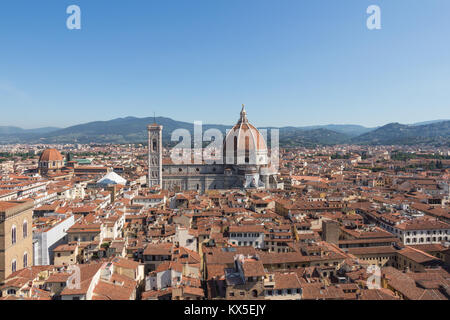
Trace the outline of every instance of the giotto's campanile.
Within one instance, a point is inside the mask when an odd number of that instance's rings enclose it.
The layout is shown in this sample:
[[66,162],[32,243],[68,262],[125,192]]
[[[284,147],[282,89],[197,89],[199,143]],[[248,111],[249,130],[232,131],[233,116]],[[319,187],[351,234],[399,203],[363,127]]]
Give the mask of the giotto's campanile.
[[148,132],[148,185],[150,188],[158,186],[160,188],[162,188],[162,132],[163,126],[154,123],[147,126]]

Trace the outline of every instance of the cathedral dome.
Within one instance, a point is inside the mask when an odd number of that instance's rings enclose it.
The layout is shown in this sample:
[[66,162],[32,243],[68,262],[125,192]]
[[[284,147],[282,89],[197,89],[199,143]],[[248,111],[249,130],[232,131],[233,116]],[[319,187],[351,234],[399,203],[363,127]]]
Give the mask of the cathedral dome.
[[40,157],[39,162],[47,162],[58,161],[62,161],[64,160],[61,154],[58,150],[54,149],[47,149],[45,150],[44,150]]
[[243,104],[238,123],[228,132],[224,142],[224,156],[226,164],[251,164],[262,165],[267,164],[267,145],[264,137],[255,126],[249,123],[244,105]]

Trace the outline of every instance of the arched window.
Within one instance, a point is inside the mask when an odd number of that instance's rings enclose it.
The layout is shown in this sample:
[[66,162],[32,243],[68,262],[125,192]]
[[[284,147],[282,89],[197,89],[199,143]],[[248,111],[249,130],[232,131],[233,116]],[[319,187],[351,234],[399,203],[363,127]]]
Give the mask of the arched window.
[[8,289],[7,292],[8,295],[15,295],[16,294],[16,290],[14,289]]
[[23,256],[23,268],[27,268],[28,264],[28,255],[26,251]]
[[250,143],[250,139],[249,136],[246,136],[245,139],[245,162],[247,165],[250,161],[249,156],[250,158],[250,145],[249,147]]
[[11,241],[12,245],[16,244],[17,240],[16,235],[16,227],[17,226],[13,225],[11,231]]
[[238,141],[238,139],[236,135],[234,138],[234,164],[237,164],[237,151],[238,145],[237,147]]
[[152,144],[152,149],[153,151],[157,151],[157,140],[155,139],[153,139]]
[[11,269],[12,273],[16,272],[17,269],[17,265],[16,260],[13,260],[11,264]]
[[28,224],[26,219],[23,223],[23,238],[27,238],[28,234]]

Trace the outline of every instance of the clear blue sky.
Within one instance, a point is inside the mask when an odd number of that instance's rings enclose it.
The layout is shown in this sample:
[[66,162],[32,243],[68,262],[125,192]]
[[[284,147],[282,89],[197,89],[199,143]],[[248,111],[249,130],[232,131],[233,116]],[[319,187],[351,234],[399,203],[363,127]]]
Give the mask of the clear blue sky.
[[[177,120],[232,124],[237,120],[241,104],[246,103],[249,119],[257,126],[311,125],[335,123],[374,126],[394,122],[409,123],[450,117],[450,0],[195,0],[81,0],[1,0],[0,5],[0,125],[12,125],[28,128],[47,126],[63,127],[84,122],[130,116],[167,116]],[[366,27],[366,8],[372,4],[380,5],[382,12],[382,30],[369,31]],[[72,4],[80,5],[82,12],[82,30],[71,31],[66,28],[66,8]]]

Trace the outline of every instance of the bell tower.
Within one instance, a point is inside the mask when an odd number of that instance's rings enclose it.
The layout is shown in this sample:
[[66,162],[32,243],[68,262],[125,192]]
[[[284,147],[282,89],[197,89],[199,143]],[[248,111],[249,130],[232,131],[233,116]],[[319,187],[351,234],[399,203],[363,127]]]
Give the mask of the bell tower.
[[147,126],[148,134],[148,187],[153,188],[151,187],[159,186],[160,189],[162,189],[162,132],[163,126],[154,123]]

